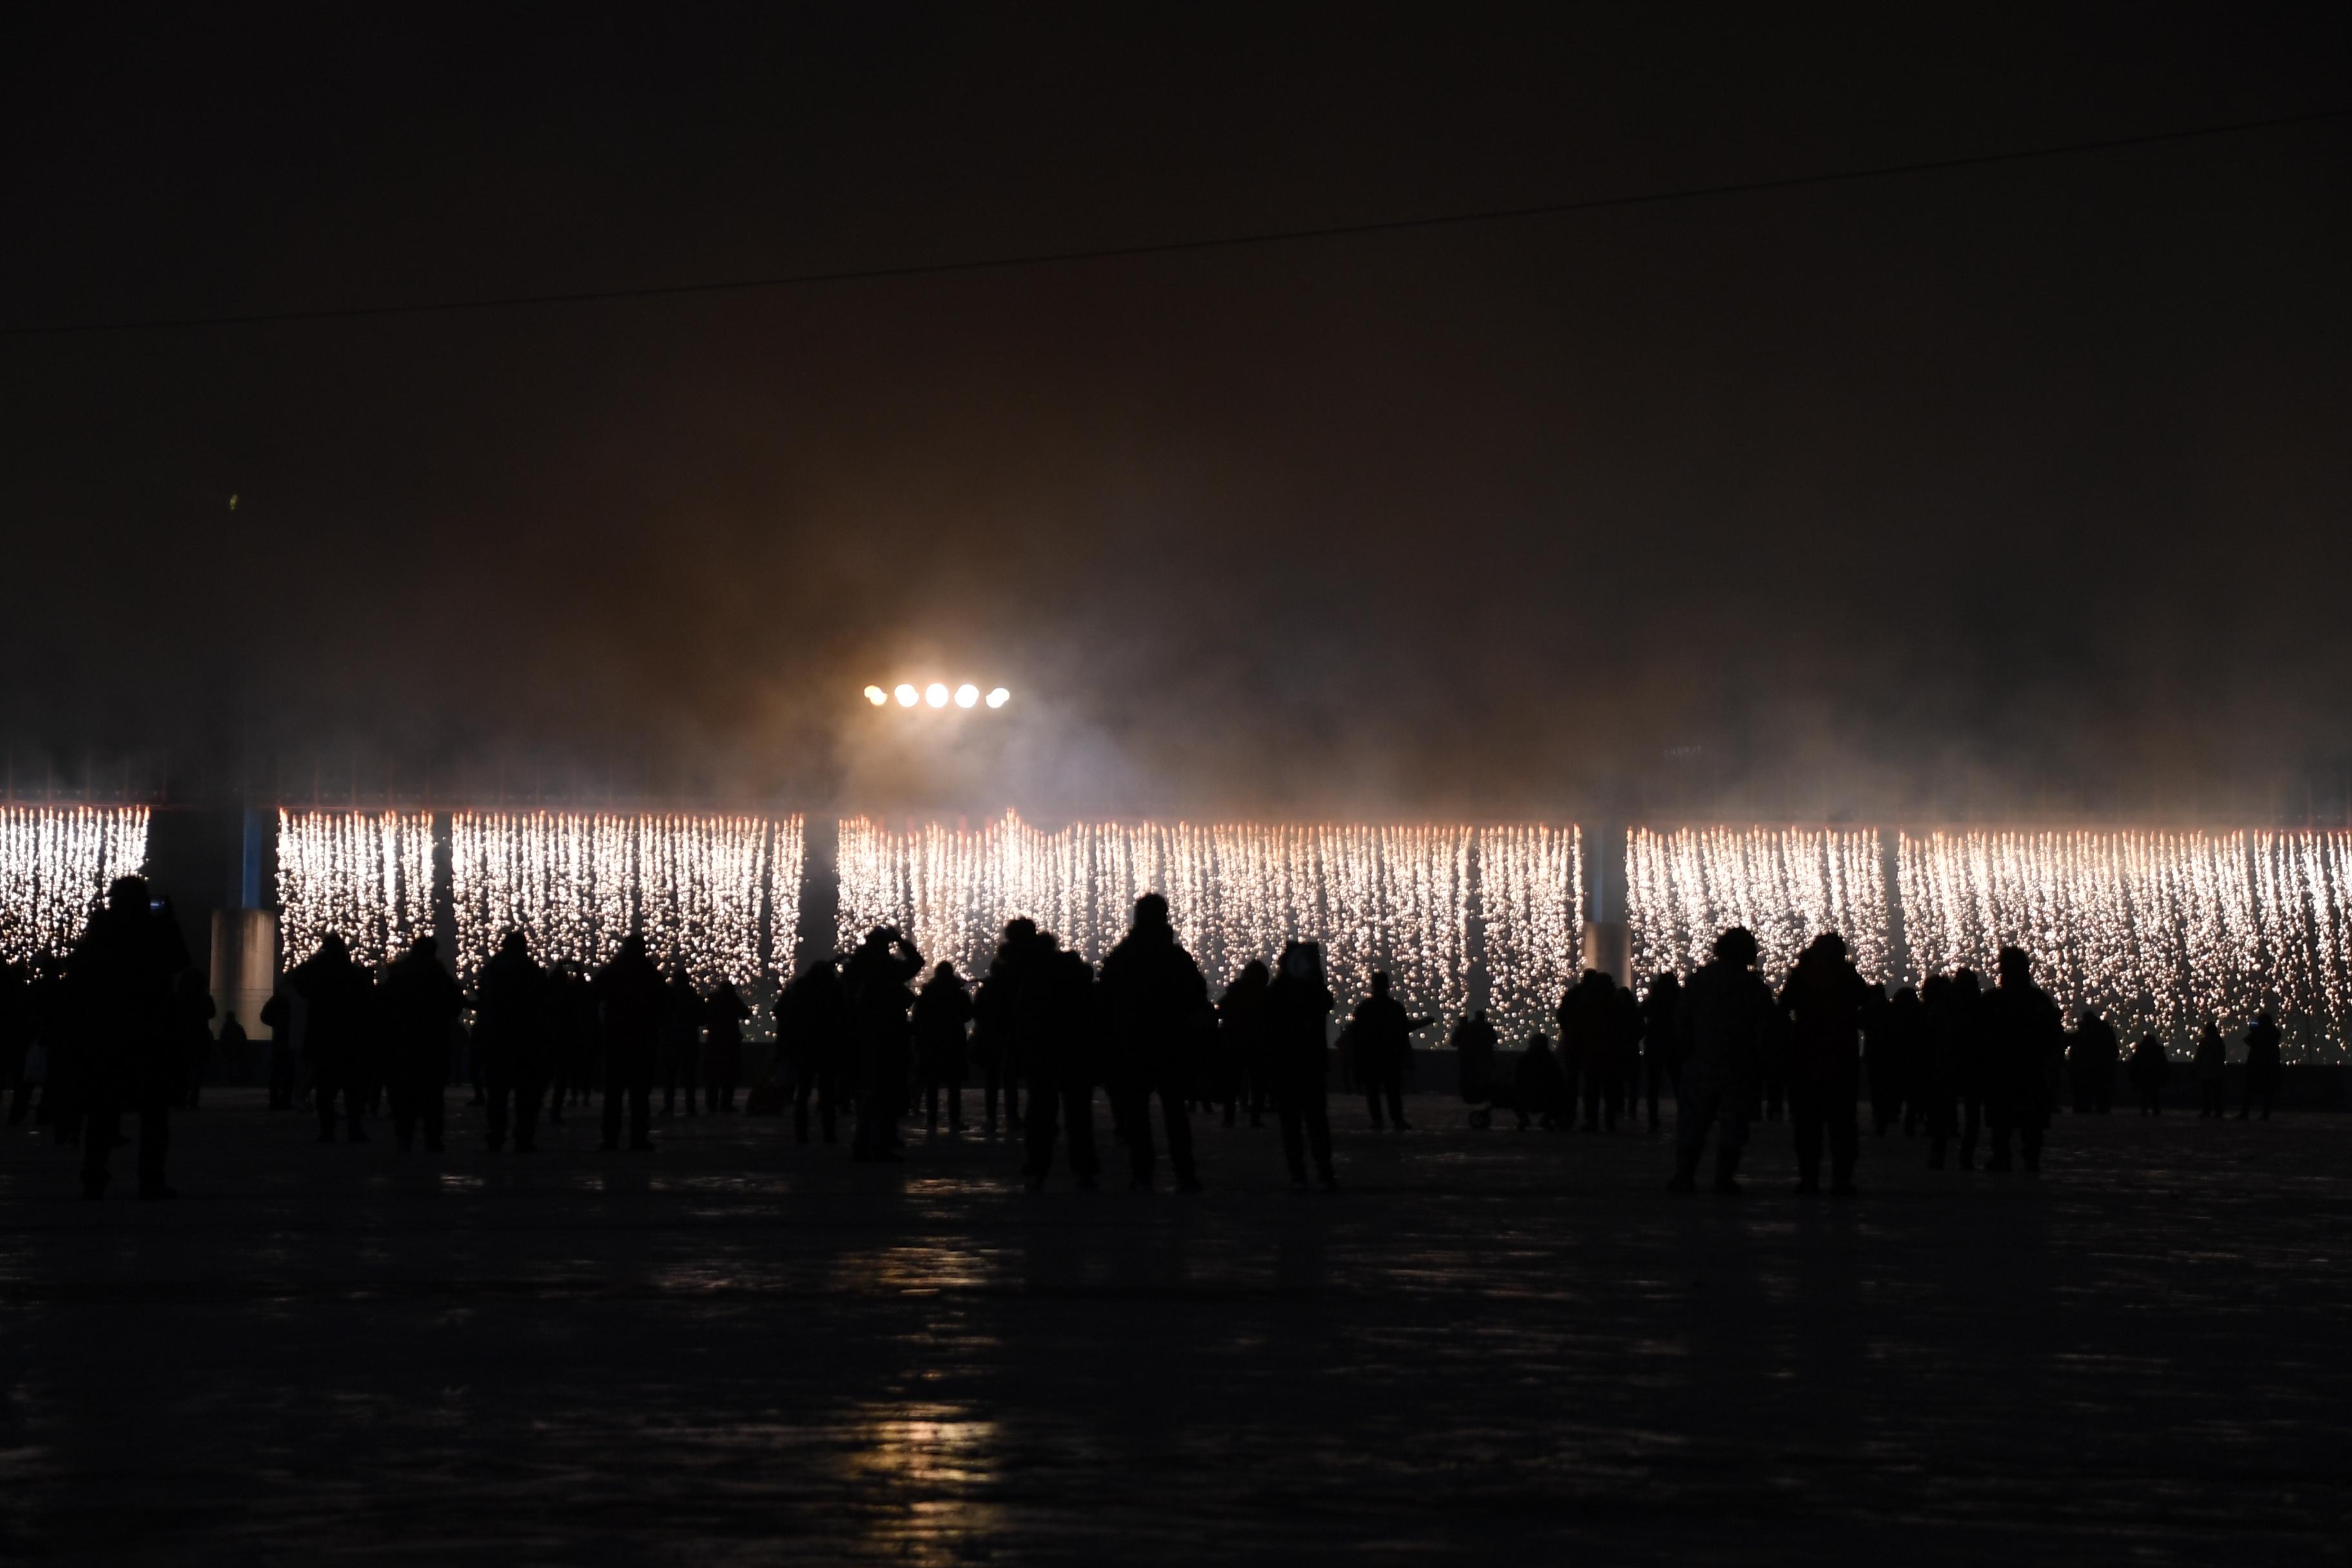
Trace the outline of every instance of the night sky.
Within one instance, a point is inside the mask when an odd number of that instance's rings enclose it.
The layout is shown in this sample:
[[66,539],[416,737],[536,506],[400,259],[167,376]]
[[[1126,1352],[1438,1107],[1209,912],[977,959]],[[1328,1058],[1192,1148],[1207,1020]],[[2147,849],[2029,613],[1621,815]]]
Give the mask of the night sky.
[[[1393,233],[625,301],[0,337],[0,724],[13,754],[361,755],[416,779],[499,768],[802,805],[1129,812],[1577,812],[2275,814],[2346,789],[2352,685],[2352,119],[2063,156]],[[617,289],[1082,250],[1627,196],[2125,138],[2352,108],[2352,10],[2315,5],[1992,7],[891,7],[418,12],[9,9],[0,16],[0,327],[22,329]],[[1013,689],[1005,714],[919,730],[857,691],[935,676]]]

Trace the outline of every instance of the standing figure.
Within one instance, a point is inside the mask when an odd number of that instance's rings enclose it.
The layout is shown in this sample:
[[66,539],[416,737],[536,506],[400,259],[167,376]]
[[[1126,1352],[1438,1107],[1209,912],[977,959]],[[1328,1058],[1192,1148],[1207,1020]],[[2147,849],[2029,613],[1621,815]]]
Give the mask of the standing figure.
[[1523,1046],[1515,1071],[1513,1103],[1519,1131],[1528,1131],[1531,1121],[1543,1131],[1572,1131],[1575,1121],[1575,1099],[1549,1037],[1536,1030]]
[[2063,1020],[2053,1001],[2031,980],[2031,961],[2024,950],[2010,945],[1999,953],[2000,983],[1990,997],[1986,1029],[1986,1117],[1993,1135],[1993,1151],[1986,1169],[1999,1173],[2010,1169],[2011,1135],[2018,1136],[2024,1170],[2036,1173],[2053,1099],[2053,1074],[2063,1058],[2064,1042]]
[[375,994],[385,1047],[387,1084],[396,1149],[406,1153],[421,1126],[425,1151],[437,1153],[443,1151],[444,1095],[450,1064],[451,1030],[464,1009],[463,993],[440,964],[436,937],[419,936],[404,953],[386,966]]
[[1466,1105],[1468,1123],[1475,1130],[1490,1128],[1498,1086],[1496,1071],[1499,1035],[1488,1017],[1487,1009],[1480,1007],[1458,1021],[1450,1034],[1448,1044],[1455,1055],[1458,1092]]
[[829,956],[815,961],[777,996],[776,1018],[779,1045],[792,1071],[795,1142],[804,1144],[809,1141],[810,1104],[814,1098],[824,1142],[836,1142],[840,1067],[848,1047],[848,1006],[836,958]]
[[2200,1119],[2220,1119],[2225,1115],[2226,1049],[2222,1037],[2216,1025],[2209,1019],[2200,1033],[2193,1065],[2200,1093]]
[[1150,891],[1136,900],[1130,929],[1103,962],[1100,984],[1119,1081],[1125,1091],[1131,1190],[1150,1190],[1155,1155],[1149,1111],[1152,1096],[1159,1097],[1178,1190],[1200,1191],[1184,1100],[1203,1038],[1213,1025],[1203,976],[1172,931],[1166,898]]
[[722,979],[702,1005],[703,1021],[702,1069],[709,1107],[714,1112],[735,1112],[743,1059],[742,1023],[751,1013],[730,982]]
[[476,984],[476,1024],[471,1043],[478,1050],[486,1095],[488,1147],[493,1153],[504,1150],[511,1123],[516,1151],[521,1153],[534,1152],[538,1111],[551,1057],[549,1031],[552,1019],[548,973],[531,957],[524,933],[511,929],[505,933],[499,952],[484,966]]
[[1985,1003],[1975,971],[1963,967],[1948,976],[1931,976],[1926,983],[1921,1002],[1927,1019],[1930,1057],[1925,1075],[1928,1094],[1929,1170],[1943,1169],[1948,1144],[1957,1137],[1958,1168],[1972,1171],[1981,1120],[1984,1077],[1983,1019]]
[[1029,1192],[1042,1191],[1049,1174],[1058,1130],[1066,1129],[1069,1164],[1079,1191],[1096,1191],[1099,1168],[1092,1119],[1092,1091],[1100,1073],[1101,1014],[1092,966],[1079,954],[1060,950],[1055,935],[1033,929],[1023,937],[1023,956],[1017,970],[1022,983],[1009,1026],[1018,1059],[1028,1067],[1029,1094],[1023,1172]]
[[1710,1130],[1717,1131],[1714,1190],[1727,1194],[1742,1191],[1735,1177],[1746,1140],[1749,1110],[1776,1026],[1774,997],[1754,971],[1759,948],[1754,936],[1743,928],[1733,926],[1716,938],[1712,961],[1698,970],[1685,987],[1676,1020],[1683,1042],[1683,1083],[1678,1103],[1676,1167],[1670,1189],[1690,1193]]
[[699,1047],[703,1020],[703,1004],[682,966],[674,965],[663,988],[658,1024],[659,1051],[662,1077],[662,1100],[659,1115],[667,1119],[674,1113],[677,1088],[682,1079],[686,1091],[686,1115],[698,1116]]
[[173,1051],[173,984],[176,974],[189,966],[185,944],[168,906],[154,910],[145,879],[134,876],[117,879],[67,961],[67,996],[79,1021],[78,1089],[81,1107],[82,1182],[85,1197],[100,1198],[110,1181],[110,1160],[124,1112],[136,1112],[140,1124],[137,1162],[139,1197],[160,1200],[176,1195],[164,1182],[169,1107],[180,1064]]
[[1863,1061],[1874,1135],[1883,1137],[1890,1126],[1901,1123],[1906,1137],[1913,1132],[1921,1094],[1919,1079],[1924,1054],[1925,1020],[1916,992],[1907,984],[1899,989],[1887,1007],[1874,1009],[1865,1035]]
[[[233,1011],[225,1015],[216,1037],[216,1043],[223,1059],[232,1064],[243,1064],[249,1038]],[[234,1065],[228,1070],[235,1073],[239,1068]]]
[[1349,1031],[1355,1054],[1352,1066],[1364,1092],[1372,1129],[1383,1130],[1382,1101],[1385,1098],[1388,1122],[1400,1131],[1411,1130],[1401,1103],[1403,1083],[1411,1052],[1411,1034],[1433,1024],[1433,1017],[1411,1017],[1391,994],[1391,978],[1385,971],[1374,971],[1370,977],[1370,992],[1357,1006],[1350,1019]]
[[1224,1109],[1224,1125],[1235,1125],[1237,1107],[1245,1104],[1250,1127],[1260,1128],[1267,1097],[1266,1065],[1268,1022],[1265,1007],[1271,976],[1265,962],[1254,958],[1246,963],[1217,1004],[1219,1041],[1230,1078]]
[[2084,1006],[2078,1016],[2078,1025],[2068,1051],[2070,1076],[2074,1080],[2077,1113],[2108,1114],[2112,1111],[2116,1070],[2121,1058],[2120,1043],[2112,1025],[2108,1024],[2095,1008]]
[[[1571,1125],[1574,1106],[1581,1093],[1587,1131],[1600,1131],[1602,1112],[1602,1083],[1607,1071],[1614,985],[1606,974],[1588,968],[1563,994],[1553,1013],[1559,1030],[1558,1064],[1565,1082]],[[1614,1130],[1614,1107],[1609,1110],[1609,1128]]]
[[2161,1039],[2152,1031],[2145,1034],[2136,1044],[2129,1058],[2128,1070],[2142,1116],[2160,1115],[2164,1080],[2170,1064],[2168,1054]]
[[1327,983],[1319,943],[1292,942],[1286,943],[1266,994],[1267,1065],[1286,1159],[1294,1187],[1304,1190],[1307,1181],[1307,1160],[1310,1150],[1318,1179],[1326,1191],[1336,1191],[1328,1113],[1326,1032],[1335,1001]]
[[1789,1020],[1787,1062],[1790,1105],[1800,1177],[1795,1190],[1801,1194],[1819,1194],[1822,1146],[1825,1133],[1832,1163],[1832,1193],[1846,1196],[1854,1193],[1853,1174],[1858,1151],[1857,1104],[1860,1089],[1860,1037],[1878,994],[1859,974],[1848,958],[1843,939],[1836,932],[1822,932],[1803,950],[1779,997],[1779,1008]]
[[361,1124],[362,1102],[372,1070],[372,980],[367,971],[353,962],[341,933],[329,931],[315,952],[288,975],[289,984],[305,1001],[302,1049],[312,1073],[320,1127],[318,1142],[333,1142],[336,1138],[336,1100],[340,1094],[345,1107],[348,1142],[368,1141]]
[[616,1151],[623,1129],[625,1100],[631,1152],[649,1152],[655,1147],[650,1137],[650,1100],[663,1015],[664,991],[661,975],[646,952],[643,935],[633,932],[594,976],[593,990],[601,1008],[605,1065],[602,1150]]
[[1024,916],[1007,921],[986,977],[982,979],[974,1000],[971,1058],[982,1073],[984,1130],[992,1137],[997,1131],[1000,1091],[1003,1100],[1006,1131],[1017,1135],[1023,1131],[1019,1086],[1029,1068],[1018,1058],[1018,1033],[1015,1020],[1024,978],[1023,968],[1039,936],[1034,922]]
[[2245,1034],[2244,1099],[2238,1119],[2243,1121],[2258,1099],[2262,1104],[2261,1121],[2268,1121],[2282,1075],[2282,1033],[2268,1010],[2260,1012]]
[[1671,1093],[1678,1095],[1681,1067],[1675,1017],[1682,992],[1678,977],[1670,971],[1655,974],[1643,994],[1641,1005],[1643,1037],[1643,1079],[1646,1100],[1648,1130],[1654,1134],[1660,1129],[1659,1104],[1662,1083]]
[[918,1074],[922,1089],[927,1134],[935,1136],[939,1129],[941,1090],[946,1089],[950,1133],[962,1132],[961,1100],[967,1049],[966,1031],[973,1012],[972,998],[952,963],[941,962],[918,994],[913,1006],[912,1022]]
[[857,1120],[853,1141],[853,1159],[864,1162],[898,1163],[898,1120],[904,1114],[911,1064],[910,981],[922,971],[922,956],[912,942],[891,926],[871,930],[845,966],[844,979],[851,1011],[858,1093]]

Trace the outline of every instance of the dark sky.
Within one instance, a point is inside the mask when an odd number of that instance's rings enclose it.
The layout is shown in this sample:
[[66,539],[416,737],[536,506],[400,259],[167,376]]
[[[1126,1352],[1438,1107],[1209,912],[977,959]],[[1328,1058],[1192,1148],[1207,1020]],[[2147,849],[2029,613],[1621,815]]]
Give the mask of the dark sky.
[[[10,591],[0,616],[0,724],[16,752],[362,753],[411,777],[478,778],[484,764],[821,805],[1211,812],[1784,809],[1793,814],[2197,809],[2342,787],[2352,736],[2346,592],[2352,554],[2352,121],[2021,163],[1404,233],[740,293],[342,321],[0,337],[0,517]],[[1136,244],[1642,194],[2115,138],[2352,106],[2352,13],[2340,6],[1690,7],[1647,4],[1515,9],[1054,6],[452,13],[10,7],[0,20],[0,325],[33,326],[616,289]],[[996,722],[915,730],[858,700],[866,682],[938,674],[1020,694]]]

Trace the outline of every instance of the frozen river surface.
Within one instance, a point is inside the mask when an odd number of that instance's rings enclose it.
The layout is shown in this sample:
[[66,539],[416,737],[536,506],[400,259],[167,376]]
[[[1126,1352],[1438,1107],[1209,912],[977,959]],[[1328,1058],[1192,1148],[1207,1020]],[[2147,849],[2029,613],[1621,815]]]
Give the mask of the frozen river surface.
[[1662,1140],[1465,1131],[1458,1104],[1422,1099],[1412,1134],[1366,1131],[1360,1105],[1335,1098],[1343,1194],[1293,1195],[1272,1129],[1203,1131],[1204,1196],[1021,1192],[1009,1146],[976,1137],[913,1147],[903,1169],[853,1167],[841,1150],[793,1148],[777,1121],[709,1117],[669,1130],[653,1155],[602,1155],[576,1119],[530,1159],[485,1153],[475,1110],[457,1111],[446,1157],[312,1143],[313,1122],[232,1092],[174,1121],[176,1205],[79,1201],[69,1155],[15,1127],[0,1141],[0,1560],[241,1562],[1273,1562],[1311,1557],[1623,1563],[2338,1563],[2352,1547],[2352,1117],[2288,1116],[2268,1125],[2062,1118],[2042,1177],[1926,1173],[1919,1144],[1865,1137],[1860,1200],[1794,1199],[1786,1129],[1761,1129],[1745,1198],[1670,1197]]

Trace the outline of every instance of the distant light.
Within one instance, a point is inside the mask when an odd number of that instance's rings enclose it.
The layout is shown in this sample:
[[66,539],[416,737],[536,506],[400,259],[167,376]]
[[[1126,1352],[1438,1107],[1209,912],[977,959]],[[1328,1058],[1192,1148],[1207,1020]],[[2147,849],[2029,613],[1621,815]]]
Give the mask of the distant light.
[[986,698],[986,704],[991,710],[1001,709],[1009,700],[1010,693],[1006,689],[1000,687],[989,692]]
[[925,689],[924,700],[929,706],[934,709],[940,709],[945,707],[950,700],[949,689],[942,683],[934,682]]
[[959,708],[969,710],[974,706],[980,698],[977,688],[969,682],[957,688],[954,693],[954,701]]
[[888,700],[888,694],[878,686],[869,685],[864,689],[864,695],[870,703],[877,707],[885,705]]
[[901,683],[895,688],[896,700],[902,708],[912,708],[918,702],[919,695],[916,688],[910,684]]

